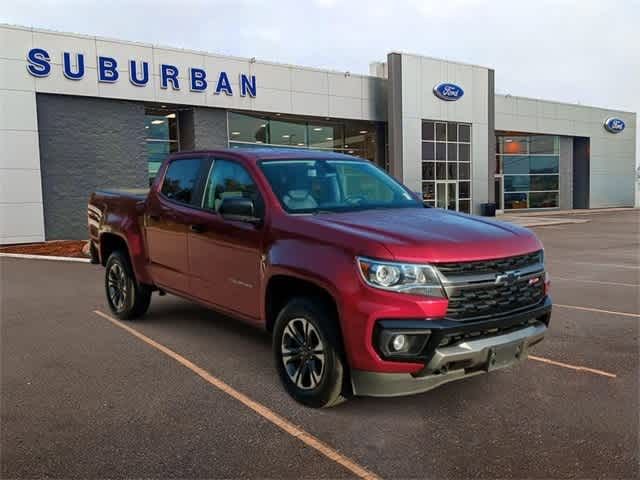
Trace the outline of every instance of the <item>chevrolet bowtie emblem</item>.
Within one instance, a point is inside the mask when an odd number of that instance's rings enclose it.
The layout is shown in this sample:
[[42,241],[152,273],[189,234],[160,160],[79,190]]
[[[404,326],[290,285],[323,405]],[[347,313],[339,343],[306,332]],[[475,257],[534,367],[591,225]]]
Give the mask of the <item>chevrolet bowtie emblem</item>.
[[513,271],[509,271],[496,275],[495,282],[496,285],[510,285],[516,282],[520,277],[520,271],[515,270]]

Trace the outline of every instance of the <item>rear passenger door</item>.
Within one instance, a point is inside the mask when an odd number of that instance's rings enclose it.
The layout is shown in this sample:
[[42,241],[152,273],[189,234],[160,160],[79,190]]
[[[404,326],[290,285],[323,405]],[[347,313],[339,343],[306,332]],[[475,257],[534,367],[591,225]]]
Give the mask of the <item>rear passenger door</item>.
[[239,162],[227,159],[213,159],[213,165],[204,189],[202,208],[199,214],[201,228],[199,232],[191,231],[188,235],[191,289],[198,297],[227,311],[246,317],[253,322],[260,318],[260,291],[261,279],[260,268],[264,228],[258,225],[225,218],[219,213],[220,205],[225,198],[242,197],[253,200],[258,217],[264,218],[264,203],[257,186],[247,169]]
[[169,290],[188,293],[189,289],[189,275],[187,234],[193,222],[194,207],[199,207],[204,183],[211,161],[205,157],[195,157],[183,158],[179,157],[169,162],[160,190],[150,195],[145,215],[146,236],[150,270],[155,283]]

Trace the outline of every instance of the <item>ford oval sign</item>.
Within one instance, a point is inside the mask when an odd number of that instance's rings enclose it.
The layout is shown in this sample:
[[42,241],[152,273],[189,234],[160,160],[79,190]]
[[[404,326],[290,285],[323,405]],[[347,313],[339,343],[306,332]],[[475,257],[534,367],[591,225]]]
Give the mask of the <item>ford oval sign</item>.
[[611,133],[618,133],[622,132],[625,128],[625,122],[618,118],[612,117],[607,119],[604,123],[605,129]]
[[448,83],[440,83],[435,86],[433,90],[435,95],[439,98],[446,101],[455,101],[460,99],[464,94],[464,90],[460,87],[454,84]]

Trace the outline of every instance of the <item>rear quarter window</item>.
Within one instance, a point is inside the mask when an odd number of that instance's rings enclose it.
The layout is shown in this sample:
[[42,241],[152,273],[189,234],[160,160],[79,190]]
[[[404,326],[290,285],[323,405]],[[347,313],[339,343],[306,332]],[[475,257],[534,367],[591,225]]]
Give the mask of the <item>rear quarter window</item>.
[[197,158],[190,158],[188,159],[178,159],[171,162],[168,167],[162,184],[161,193],[168,198],[174,201],[187,204],[192,204],[198,200],[195,197],[202,167],[205,159]]

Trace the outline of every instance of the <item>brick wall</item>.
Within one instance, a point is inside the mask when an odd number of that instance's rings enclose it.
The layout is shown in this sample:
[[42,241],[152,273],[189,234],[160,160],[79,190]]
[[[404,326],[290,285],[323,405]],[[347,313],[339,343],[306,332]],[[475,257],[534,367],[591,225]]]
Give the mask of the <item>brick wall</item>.
[[144,106],[140,103],[116,100],[44,94],[37,94],[37,109],[45,227],[45,240],[87,238],[86,209],[89,196],[95,189],[115,187],[132,188],[148,186],[148,173],[144,129]]

